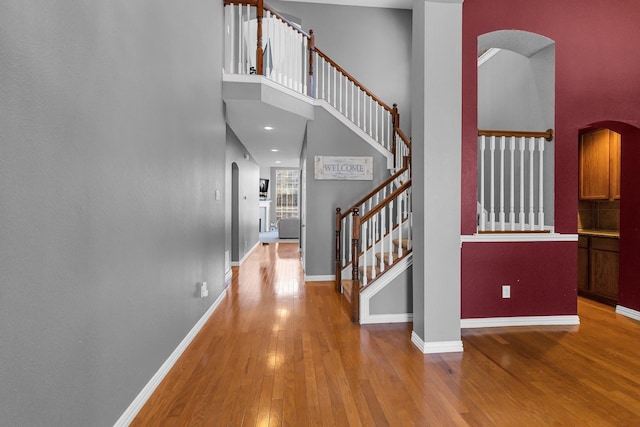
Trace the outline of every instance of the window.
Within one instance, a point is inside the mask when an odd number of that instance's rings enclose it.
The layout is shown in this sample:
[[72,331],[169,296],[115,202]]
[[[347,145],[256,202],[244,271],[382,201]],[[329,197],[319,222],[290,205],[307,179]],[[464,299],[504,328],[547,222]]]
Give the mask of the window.
[[299,170],[276,170],[276,204],[275,211],[277,220],[282,218],[297,217],[299,216],[298,202],[299,184]]

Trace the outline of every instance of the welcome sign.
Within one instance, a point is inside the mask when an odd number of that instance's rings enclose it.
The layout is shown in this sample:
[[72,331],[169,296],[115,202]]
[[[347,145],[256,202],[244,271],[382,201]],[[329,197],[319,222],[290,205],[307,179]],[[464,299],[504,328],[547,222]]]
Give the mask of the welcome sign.
[[314,176],[316,180],[373,180],[373,157],[348,157],[326,156],[314,156]]

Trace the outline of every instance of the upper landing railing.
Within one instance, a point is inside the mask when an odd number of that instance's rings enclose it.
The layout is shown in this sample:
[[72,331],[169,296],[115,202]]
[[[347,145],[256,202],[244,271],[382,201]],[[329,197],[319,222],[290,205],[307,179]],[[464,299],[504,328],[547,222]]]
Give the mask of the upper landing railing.
[[545,166],[544,158],[545,148],[553,139],[553,132],[551,128],[545,132],[534,132],[487,130],[478,130],[479,177],[478,182],[478,233],[505,232],[549,232],[552,226],[545,225],[545,179],[553,179],[553,165]]
[[393,153],[395,158],[395,171],[403,168],[403,158],[411,154],[407,138],[400,134],[398,109],[396,105],[390,106],[381,100],[316,46],[313,31],[306,32],[260,0],[225,0],[225,72],[231,74],[253,74],[262,75],[301,94],[326,101],[384,148]]

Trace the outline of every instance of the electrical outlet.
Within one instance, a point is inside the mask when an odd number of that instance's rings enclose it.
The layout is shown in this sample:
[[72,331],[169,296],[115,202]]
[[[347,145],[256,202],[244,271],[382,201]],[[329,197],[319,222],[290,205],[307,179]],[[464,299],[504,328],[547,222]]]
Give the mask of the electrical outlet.
[[200,293],[200,297],[203,298],[207,297],[208,295],[208,293],[207,282],[202,282],[201,284]]
[[502,298],[510,298],[510,285],[503,285],[502,288]]

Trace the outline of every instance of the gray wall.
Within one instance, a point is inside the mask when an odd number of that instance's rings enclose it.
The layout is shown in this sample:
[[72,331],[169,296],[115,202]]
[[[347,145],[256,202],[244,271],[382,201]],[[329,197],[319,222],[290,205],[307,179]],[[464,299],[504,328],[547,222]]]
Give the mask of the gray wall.
[[[246,160],[244,156],[249,153],[231,129],[227,125],[227,142],[225,154],[226,159],[225,166],[226,185],[225,212],[225,249],[231,251],[231,261],[236,262],[242,259],[254,246],[258,242],[259,218],[258,208],[260,168],[252,157]],[[234,162],[238,165],[239,173],[239,182],[237,222],[232,220],[232,166]],[[236,234],[238,247],[232,249],[233,235]]]
[[[214,189],[223,190],[225,130],[221,98],[223,2],[192,0],[187,5],[175,1],[134,2],[119,0],[106,2],[4,0],[0,7],[0,286],[0,424],[7,426],[112,426],[188,332],[223,290],[224,202],[213,200]],[[205,300],[196,296],[196,282],[208,280],[211,293]]]
[[413,273],[413,267],[411,266],[398,275],[392,282],[387,285],[371,298],[370,303],[370,314],[372,315],[413,313],[413,295],[412,291]]
[[397,102],[400,111],[402,128],[408,135],[411,128],[411,98],[410,83],[412,10],[343,6],[287,2],[269,0],[269,5],[280,11],[286,12],[300,18],[302,28],[306,31],[313,29],[315,34],[316,46],[334,60],[372,92],[390,106]]
[[[555,67],[555,45],[551,45],[528,58],[515,52],[503,49],[478,68],[478,128],[487,130],[496,129],[532,131],[543,131],[554,127]],[[555,141],[545,144],[544,161],[545,165],[544,208],[546,225],[553,225],[554,211],[554,163]],[[489,183],[490,173],[487,168],[485,182]],[[519,186],[514,197],[519,201]],[[489,201],[487,197],[485,209],[489,209]],[[516,163],[516,174],[519,174],[519,167]],[[539,206],[536,197],[535,210]],[[487,183],[486,195],[490,187]],[[495,170],[497,179],[499,171]],[[508,187],[505,192],[508,196]]]
[[[314,120],[308,122],[305,151],[307,160],[306,183],[307,196],[306,201],[306,233],[305,268],[306,275],[329,275],[335,273],[335,210],[338,206],[345,210],[390,176],[385,157],[324,109],[317,106]],[[350,181],[314,180],[314,156],[325,156],[372,156],[374,163],[374,181]]]

